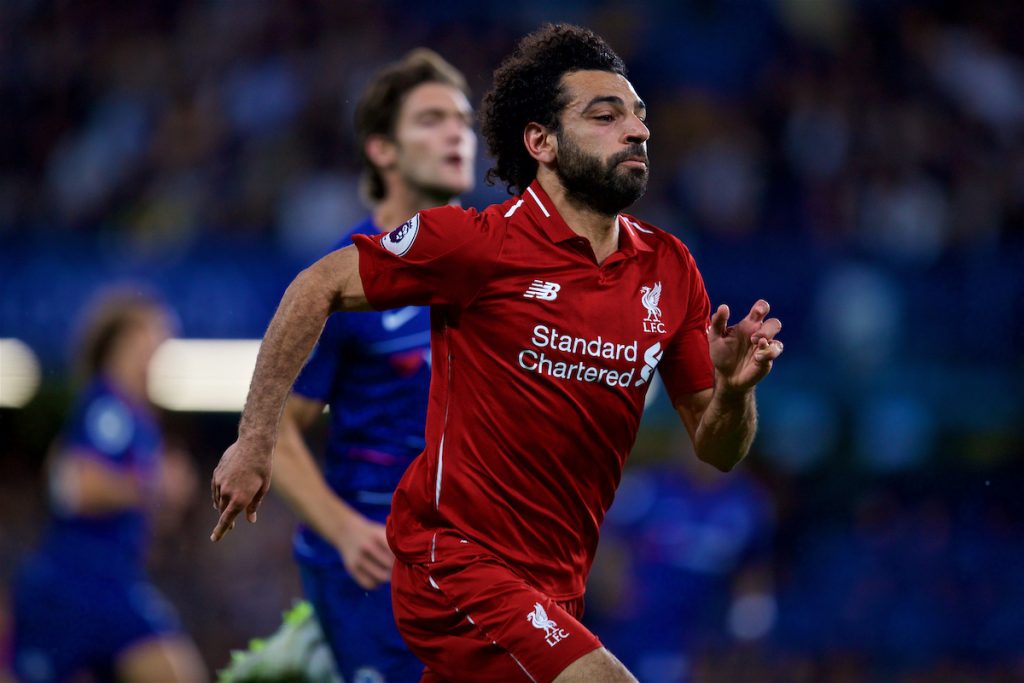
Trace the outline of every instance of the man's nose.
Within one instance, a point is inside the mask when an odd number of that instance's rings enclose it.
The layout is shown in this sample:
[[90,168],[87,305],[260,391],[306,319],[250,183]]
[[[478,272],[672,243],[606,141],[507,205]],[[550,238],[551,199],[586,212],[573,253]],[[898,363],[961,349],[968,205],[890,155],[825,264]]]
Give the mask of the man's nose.
[[650,139],[650,131],[642,119],[638,116],[634,114],[629,117],[629,126],[626,133],[626,140],[630,143],[641,144]]

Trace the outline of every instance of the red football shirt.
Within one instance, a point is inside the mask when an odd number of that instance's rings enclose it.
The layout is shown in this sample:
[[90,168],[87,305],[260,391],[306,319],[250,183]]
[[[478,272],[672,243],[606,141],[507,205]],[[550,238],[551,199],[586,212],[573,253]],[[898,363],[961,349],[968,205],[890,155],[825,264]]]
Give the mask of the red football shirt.
[[388,526],[388,539],[396,556],[409,563],[429,563],[435,533],[449,529],[489,549],[535,586],[558,601],[582,596],[598,540],[599,527],[619,482],[623,463],[635,440],[651,376],[657,366],[671,398],[712,387],[713,375],[706,336],[710,307],[704,284],[689,252],[676,237],[624,215],[619,216],[619,249],[598,266],[589,242],[570,229],[536,181],[523,195],[479,212],[451,206],[424,211],[387,235],[354,238],[360,255],[360,275],[369,302],[375,309],[431,304],[433,371],[426,427],[426,449],[407,470],[394,495]]

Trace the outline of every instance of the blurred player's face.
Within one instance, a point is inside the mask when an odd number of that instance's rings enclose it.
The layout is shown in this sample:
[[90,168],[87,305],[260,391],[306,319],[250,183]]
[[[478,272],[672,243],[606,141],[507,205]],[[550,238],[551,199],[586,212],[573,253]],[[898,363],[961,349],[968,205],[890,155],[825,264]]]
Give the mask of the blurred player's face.
[[418,193],[435,197],[442,203],[473,188],[474,181],[474,165],[476,150],[476,136],[472,128],[472,110],[466,97],[459,89],[440,83],[423,83],[408,93],[399,113],[394,136],[397,169],[402,182]]
[[146,387],[150,363],[158,347],[171,337],[171,324],[166,314],[160,310],[153,309],[139,312],[125,329],[113,351],[112,363],[122,366],[125,373],[137,387]]
[[646,144],[650,134],[644,123],[646,108],[627,79],[614,73],[601,71],[580,71],[567,74],[562,80],[563,87],[570,99],[561,116],[561,125],[557,135],[558,146],[556,171],[569,196],[603,214],[613,216],[639,199],[646,190],[649,168]]

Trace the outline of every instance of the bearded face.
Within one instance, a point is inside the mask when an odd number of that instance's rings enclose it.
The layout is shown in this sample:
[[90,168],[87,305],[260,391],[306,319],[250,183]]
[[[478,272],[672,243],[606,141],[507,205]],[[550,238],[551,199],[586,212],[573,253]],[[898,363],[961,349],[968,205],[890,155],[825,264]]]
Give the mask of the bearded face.
[[[646,190],[649,173],[646,150],[643,144],[636,143],[604,160],[595,154],[588,153],[569,132],[562,129],[557,132],[558,152],[556,172],[571,200],[591,208],[602,215],[614,216],[642,197]],[[639,160],[644,161],[642,165],[634,163]]]

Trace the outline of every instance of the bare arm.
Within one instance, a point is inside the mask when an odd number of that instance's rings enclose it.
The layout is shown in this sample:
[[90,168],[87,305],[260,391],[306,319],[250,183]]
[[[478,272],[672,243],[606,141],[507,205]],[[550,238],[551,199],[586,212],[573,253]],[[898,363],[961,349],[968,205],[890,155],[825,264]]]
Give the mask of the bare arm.
[[387,581],[390,576],[393,556],[387,544],[385,527],[366,518],[340,498],[330,489],[305,442],[303,432],[309,429],[323,411],[323,403],[292,394],[285,407],[275,453],[276,459],[273,489],[284,498],[300,518],[337,548],[349,573],[361,587],[370,590]]
[[747,317],[731,328],[727,326],[729,311],[727,306],[720,306],[713,317],[708,332],[712,361],[715,368],[715,387],[683,397],[675,406],[689,433],[698,457],[722,471],[728,471],[744,458],[749,450],[757,429],[757,416],[754,386],[769,373],[775,359],[782,353],[782,343],[774,338],[781,328],[781,322],[775,318],[764,320],[770,309],[766,301],[756,302]]
[[753,390],[732,394],[718,387],[686,396],[676,404],[676,408],[688,430],[698,458],[722,471],[728,471],[746,456],[756,433],[757,425],[756,401]]
[[319,534],[329,540],[336,536],[338,519],[344,511],[330,509],[336,498],[330,490],[304,440],[303,433],[311,427],[323,411],[323,403],[292,394],[286,403],[280,426],[275,452],[275,464],[272,488],[283,497],[295,513]]
[[273,449],[277,440],[278,425],[287,396],[298,373],[313,347],[330,313],[339,310],[366,310],[368,306],[359,276],[358,253],[353,245],[327,255],[299,274],[287,289],[266,333],[259,352],[236,442],[227,449],[216,469],[211,484],[214,506],[222,513],[210,539],[217,541],[231,528],[237,515],[244,509],[250,522],[255,522],[257,508],[269,487]]

